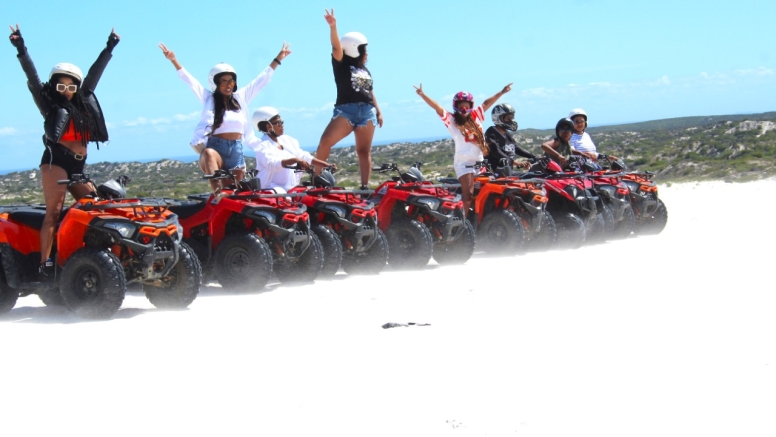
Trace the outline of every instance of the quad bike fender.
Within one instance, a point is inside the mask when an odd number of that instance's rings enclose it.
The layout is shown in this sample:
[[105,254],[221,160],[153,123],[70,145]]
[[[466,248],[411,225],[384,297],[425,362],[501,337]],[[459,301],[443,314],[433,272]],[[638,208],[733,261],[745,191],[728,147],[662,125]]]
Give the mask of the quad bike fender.
[[66,217],[62,221],[56,234],[57,246],[57,263],[61,268],[64,264],[72,255],[76,251],[84,247],[84,238],[89,227],[89,223],[95,218],[95,215],[85,211],[74,208],[69,209]]
[[18,289],[21,285],[21,279],[20,275],[21,267],[17,259],[13,249],[8,243],[0,243],[0,268],[2,268],[8,286],[13,289]]

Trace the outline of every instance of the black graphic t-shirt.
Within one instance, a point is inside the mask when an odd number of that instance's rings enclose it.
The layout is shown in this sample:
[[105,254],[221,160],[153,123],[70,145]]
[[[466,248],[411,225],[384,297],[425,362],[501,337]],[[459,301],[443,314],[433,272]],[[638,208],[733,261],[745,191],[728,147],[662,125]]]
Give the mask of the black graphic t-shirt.
[[337,86],[337,96],[336,105],[352,103],[364,103],[373,104],[372,92],[373,86],[373,81],[370,71],[364,66],[356,66],[351,63],[345,54],[341,62],[332,57],[332,63],[336,86]]

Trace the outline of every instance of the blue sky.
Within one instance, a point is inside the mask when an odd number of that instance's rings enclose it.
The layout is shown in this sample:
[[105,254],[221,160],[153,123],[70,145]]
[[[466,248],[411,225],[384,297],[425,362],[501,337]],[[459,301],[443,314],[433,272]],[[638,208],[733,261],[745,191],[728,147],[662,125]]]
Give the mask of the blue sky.
[[[776,111],[775,2],[742,0],[737,2],[667,1],[636,2],[581,0],[541,2],[507,1],[336,1],[328,3],[233,0],[229,2],[165,1],[100,2],[75,0],[63,2],[2,1],[0,12],[4,25],[19,23],[29,51],[42,77],[58,62],[72,62],[86,71],[104,46],[112,26],[123,37],[96,91],[108,123],[111,142],[100,150],[90,148],[89,162],[142,160],[193,155],[188,143],[200,112],[200,104],[156,46],[163,41],[204,85],[209,69],[218,62],[232,63],[238,73],[238,84],[247,82],[269,64],[286,40],[294,52],[282,63],[271,82],[251,104],[250,110],[265,105],[277,106],[286,121],[286,133],[298,138],[304,148],[313,151],[331,115],[335,94],[324,9],[334,7],[340,33],[359,30],[369,38],[369,65],[375,79],[375,92],[384,114],[385,126],[376,132],[375,143],[447,136],[447,132],[432,110],[415,95],[413,86],[422,82],[425,93],[447,107],[456,91],[471,91],[480,102],[512,81],[513,91],[500,100],[515,105],[520,128],[550,128],[574,106],[586,109],[592,126],[687,116]],[[11,44],[0,49],[3,103],[0,107],[0,170],[35,168],[42,154],[42,119],[33,102]],[[352,135],[339,145],[352,145]]]

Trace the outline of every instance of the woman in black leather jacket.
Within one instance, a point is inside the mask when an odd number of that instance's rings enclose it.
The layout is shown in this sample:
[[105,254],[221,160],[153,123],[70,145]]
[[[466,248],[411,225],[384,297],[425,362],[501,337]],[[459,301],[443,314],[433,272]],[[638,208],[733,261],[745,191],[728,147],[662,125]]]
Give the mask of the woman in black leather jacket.
[[10,43],[17,49],[17,57],[27,78],[27,85],[39,110],[44,118],[44,130],[43,141],[45,148],[40,166],[43,190],[46,206],[46,213],[40,233],[41,275],[53,276],[54,264],[50,258],[54,230],[62,209],[67,189],[76,200],[90,193],[93,188],[83,185],[66,186],[57,184],[58,180],[69,179],[72,174],[83,174],[88,142],[106,142],[108,138],[104,117],[94,91],[120,37],[112,30],[105,47],[84,78],[78,66],[61,62],[52,68],[48,82],[42,82],[28,53],[18,25],[11,27]]

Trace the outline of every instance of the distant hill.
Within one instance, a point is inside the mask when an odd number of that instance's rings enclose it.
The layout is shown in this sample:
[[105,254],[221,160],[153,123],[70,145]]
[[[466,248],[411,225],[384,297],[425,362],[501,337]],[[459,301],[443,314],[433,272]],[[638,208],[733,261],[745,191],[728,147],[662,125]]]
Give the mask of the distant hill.
[[[595,127],[588,129],[600,152],[624,158],[626,163],[634,170],[649,170],[657,173],[657,182],[715,179],[734,181],[746,181],[776,175],[776,112],[757,114],[677,118],[637,123]],[[209,191],[209,186],[203,179],[197,163],[171,160],[163,160],[149,163],[95,163],[87,165],[87,171],[95,181],[103,181],[127,174],[133,178],[127,192],[131,196],[158,196],[184,198],[189,194]],[[395,162],[406,168],[413,162],[420,161],[424,163],[423,172],[428,179],[453,175],[452,167],[454,148],[451,138],[433,141],[395,143],[373,147],[372,157],[375,165]],[[0,176],[0,204],[10,204],[42,202],[40,171],[36,170],[15,172]],[[359,175],[355,147],[333,148],[329,161],[338,163],[337,181],[345,186],[358,186]],[[555,133],[551,130],[526,129],[518,132],[515,137],[525,148],[540,155],[540,145]],[[371,182],[373,186],[391,176],[372,172]],[[249,169],[255,165],[254,158],[246,158]]]

